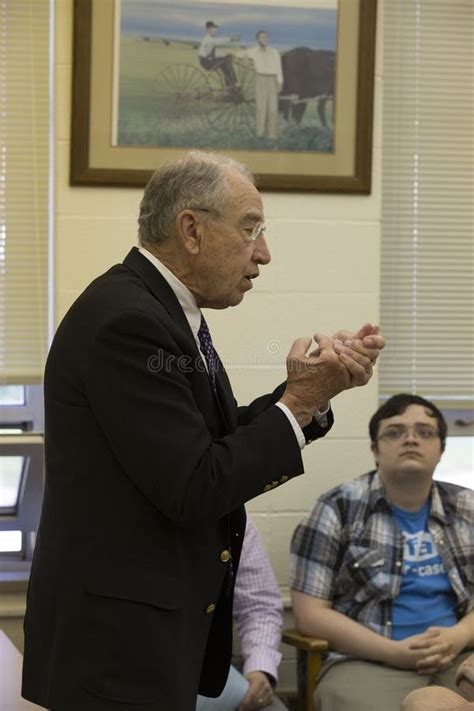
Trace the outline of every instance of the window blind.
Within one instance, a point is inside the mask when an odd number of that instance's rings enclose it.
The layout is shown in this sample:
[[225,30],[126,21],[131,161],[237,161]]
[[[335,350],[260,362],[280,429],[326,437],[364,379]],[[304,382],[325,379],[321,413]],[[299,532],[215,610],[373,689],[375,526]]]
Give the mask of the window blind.
[[48,201],[49,165],[49,0],[0,0],[0,385],[12,383],[33,383],[41,380],[47,348],[48,328],[48,232],[49,228]]
[[474,25],[474,3],[470,0],[388,0],[384,5],[384,49],[381,292],[381,323],[388,344],[380,360],[380,392],[382,399],[400,391],[417,393],[434,400],[444,407],[471,407],[474,400],[474,122],[474,65],[473,61]]

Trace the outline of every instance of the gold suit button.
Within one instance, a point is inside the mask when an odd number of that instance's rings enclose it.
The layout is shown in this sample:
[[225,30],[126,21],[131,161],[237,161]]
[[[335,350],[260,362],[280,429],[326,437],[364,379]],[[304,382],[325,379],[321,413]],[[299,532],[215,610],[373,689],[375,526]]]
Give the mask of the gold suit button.
[[271,490],[272,488],[273,487],[269,484],[268,484],[264,487],[263,492],[265,493]]
[[208,605],[205,612],[207,613],[205,614],[211,614],[215,611],[216,605],[212,603]]
[[225,549],[220,553],[220,560],[225,563],[229,561],[231,557],[231,554],[229,550]]
[[279,484],[279,482],[277,481],[272,481],[271,488],[274,488],[278,486]]
[[286,482],[287,480],[288,482],[288,477],[287,475],[283,475],[280,480],[281,485],[282,484]]

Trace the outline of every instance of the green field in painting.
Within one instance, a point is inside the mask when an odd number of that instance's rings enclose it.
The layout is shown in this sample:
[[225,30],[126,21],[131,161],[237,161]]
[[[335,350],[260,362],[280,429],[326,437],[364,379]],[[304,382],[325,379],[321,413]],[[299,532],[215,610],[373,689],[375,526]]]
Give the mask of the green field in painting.
[[317,151],[332,151],[332,132],[321,126],[314,104],[309,104],[302,125],[287,123],[281,117],[281,134],[277,143],[255,136],[255,76],[252,64],[239,61],[234,62],[239,82],[242,86],[244,101],[237,103],[227,100],[220,72],[206,71],[200,66],[195,45],[149,38],[128,38],[122,38],[120,58],[118,136],[118,144],[169,147],[194,147],[222,149]]

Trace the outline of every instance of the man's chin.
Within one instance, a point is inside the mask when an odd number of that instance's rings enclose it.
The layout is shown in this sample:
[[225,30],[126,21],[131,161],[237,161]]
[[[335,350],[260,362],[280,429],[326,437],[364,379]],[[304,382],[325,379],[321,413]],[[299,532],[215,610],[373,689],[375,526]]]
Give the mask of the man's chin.
[[234,292],[233,292],[228,301],[228,306],[233,307],[238,305],[242,302],[244,298],[245,293],[239,290]]
[[236,288],[231,294],[213,299],[206,299],[202,298],[198,303],[199,308],[209,308],[217,310],[222,310],[231,307],[239,305],[242,301],[246,292]]
[[239,305],[243,299],[243,294],[241,294],[237,297],[233,296],[226,300],[212,301],[208,301],[201,304],[200,308],[208,308],[216,310],[222,310]]

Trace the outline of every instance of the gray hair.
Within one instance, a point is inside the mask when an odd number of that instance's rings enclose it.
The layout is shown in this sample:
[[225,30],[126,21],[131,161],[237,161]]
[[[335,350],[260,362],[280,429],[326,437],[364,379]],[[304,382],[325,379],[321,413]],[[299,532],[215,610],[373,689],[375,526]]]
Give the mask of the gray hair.
[[175,217],[186,208],[204,208],[217,216],[222,215],[222,209],[231,196],[227,179],[229,171],[237,171],[255,185],[254,176],[248,167],[227,156],[199,151],[190,151],[178,160],[167,162],[154,173],[146,187],[141,201],[138,221],[139,227],[139,243],[144,246],[162,243],[173,235]]

